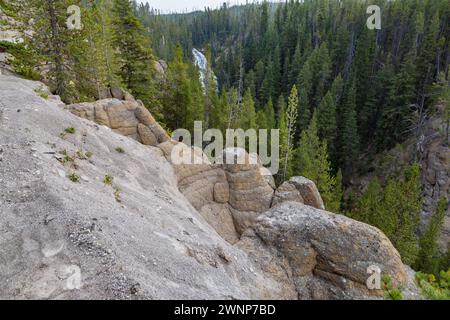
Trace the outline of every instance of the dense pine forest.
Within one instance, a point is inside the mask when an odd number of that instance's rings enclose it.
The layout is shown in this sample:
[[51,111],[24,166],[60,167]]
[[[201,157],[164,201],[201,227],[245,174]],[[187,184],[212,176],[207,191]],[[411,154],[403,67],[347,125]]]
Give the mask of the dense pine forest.
[[[441,199],[430,224],[422,235],[418,235],[421,206],[420,166],[412,161],[399,176],[373,180],[362,194],[350,196],[345,192],[354,176],[366,174],[368,165],[377,155],[411,139],[420,139],[425,121],[435,113],[437,104],[445,107],[445,121],[449,122],[450,106],[449,70],[450,58],[450,8],[448,0],[399,0],[395,1],[331,0],[310,0],[275,3],[264,2],[233,7],[224,4],[221,8],[186,14],[163,15],[149,5],[123,0],[86,1],[81,8],[82,30],[66,29],[67,6],[78,2],[67,0],[31,0],[12,3],[0,0],[4,10],[24,23],[23,28],[34,30],[33,37],[18,45],[0,44],[18,57],[16,67],[26,77],[39,78],[39,72],[66,103],[102,99],[106,88],[123,87],[139,98],[169,131],[181,128],[192,129],[194,121],[203,121],[203,128],[280,129],[282,164],[276,181],[281,182],[292,176],[306,176],[316,183],[329,211],[342,213],[380,228],[390,239],[402,255],[403,261],[419,270],[446,278],[450,275],[439,272],[450,268],[450,253],[440,252],[437,243],[449,200]],[[381,6],[381,29],[370,30],[367,26],[367,7],[373,4]],[[208,62],[205,83],[200,82],[199,69],[193,62],[192,52],[194,48],[202,51]],[[160,59],[168,63],[161,73],[154,68]],[[18,10],[27,4],[29,10]]]

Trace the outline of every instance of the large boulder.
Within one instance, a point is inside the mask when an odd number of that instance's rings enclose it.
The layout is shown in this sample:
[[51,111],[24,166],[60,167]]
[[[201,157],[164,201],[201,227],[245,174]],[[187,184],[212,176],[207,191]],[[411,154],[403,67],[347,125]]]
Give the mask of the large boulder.
[[282,184],[275,192],[272,204],[272,206],[275,206],[283,203],[289,201],[304,203],[304,200],[300,192],[296,187],[296,186],[291,183],[288,181]]
[[235,209],[239,211],[259,213],[263,212],[269,209],[271,204],[274,190],[262,175],[260,170],[261,166],[256,158],[252,158],[244,149],[236,148],[229,148],[224,150],[223,154],[224,166],[228,182],[230,186],[230,205]]
[[325,208],[323,200],[314,182],[304,177],[292,177],[291,179],[279,187],[275,195],[274,204],[277,204],[284,201],[294,201],[302,203],[306,205],[311,206],[318,209],[324,210]]
[[305,299],[339,299],[362,298],[382,296],[383,292],[379,290],[369,290],[366,285],[369,275],[367,271],[370,266],[378,266],[381,270],[382,274],[389,275],[395,285],[402,286],[406,285],[409,279],[399,254],[384,234],[375,228],[340,215],[333,214],[294,202],[287,202],[257,217],[252,227],[245,232],[239,245],[249,251],[256,258],[264,255],[266,261],[271,254],[275,265],[272,269],[275,277],[282,279],[279,268],[288,265],[290,274],[300,298]]
[[257,158],[250,156],[244,149],[236,148],[228,148],[223,151],[223,159],[226,176],[229,186],[229,202],[231,211],[233,215],[235,226],[237,230],[241,235],[247,228],[253,224],[254,219],[258,214],[267,210],[270,208],[274,191],[268,182],[261,173],[261,166]]

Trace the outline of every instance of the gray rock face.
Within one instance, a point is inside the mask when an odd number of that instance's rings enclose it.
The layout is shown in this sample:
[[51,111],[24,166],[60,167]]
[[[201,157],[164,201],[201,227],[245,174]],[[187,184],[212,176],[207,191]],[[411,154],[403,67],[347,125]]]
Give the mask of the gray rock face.
[[[249,259],[246,253],[224,241],[178,190],[176,173],[160,149],[142,145],[136,141],[115,133],[107,128],[79,118],[50,101],[38,97],[34,91],[38,83],[0,75],[0,147],[2,159],[0,169],[0,299],[244,299],[289,298],[282,295],[283,286],[272,279],[265,279],[258,266]],[[114,177],[114,186],[121,187],[121,203],[115,200],[113,188],[102,183],[106,174]],[[72,173],[87,177],[89,181],[72,182],[66,177]],[[74,158],[74,164],[60,162],[62,149]],[[90,159],[81,159],[75,156],[78,150],[93,153]],[[61,139],[60,134],[67,127],[74,127],[76,132]],[[114,150],[119,145],[127,152],[121,155]]]
[[[82,119],[67,111],[58,99],[42,100],[33,90],[42,84],[0,74],[0,235],[0,299],[304,299],[328,299],[374,298],[380,295],[364,288],[366,265],[375,263],[399,283],[411,283],[398,255],[384,235],[372,227],[298,203],[284,203],[265,213],[269,208],[273,189],[262,176],[257,166],[219,166],[206,163],[199,166],[174,166],[169,155],[177,142],[160,140],[155,132],[156,123],[139,102],[111,99],[88,105],[69,106],[68,109],[86,119]],[[135,136],[117,130],[132,124],[148,126],[159,142],[158,147],[142,145]],[[117,123],[128,123],[116,129],[109,129],[113,116]],[[69,127],[75,128],[75,133],[60,135]],[[103,183],[107,175],[112,182],[110,186]],[[116,152],[119,145],[126,153]]]

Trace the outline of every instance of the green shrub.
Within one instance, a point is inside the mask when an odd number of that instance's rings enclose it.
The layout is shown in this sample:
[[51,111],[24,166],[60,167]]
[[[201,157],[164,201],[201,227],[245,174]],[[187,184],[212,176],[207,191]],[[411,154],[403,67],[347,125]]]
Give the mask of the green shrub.
[[384,275],[382,279],[382,289],[384,290],[386,299],[395,300],[403,300],[403,295],[400,288],[398,288],[393,285],[391,277],[388,275]]
[[14,57],[10,62],[15,72],[20,75],[27,79],[34,80],[40,80],[40,75],[36,67],[38,64],[38,60],[36,54],[31,50],[21,43],[13,43],[5,41],[0,41],[0,48]]
[[16,11],[18,9],[16,8],[12,5],[13,4],[7,3],[3,0],[0,0],[0,7],[3,12],[8,16],[15,18],[17,17]]
[[431,274],[427,274],[420,272],[416,273],[416,279],[421,289],[423,294],[427,299],[434,300],[450,300],[450,269],[447,271],[441,271],[438,278]]

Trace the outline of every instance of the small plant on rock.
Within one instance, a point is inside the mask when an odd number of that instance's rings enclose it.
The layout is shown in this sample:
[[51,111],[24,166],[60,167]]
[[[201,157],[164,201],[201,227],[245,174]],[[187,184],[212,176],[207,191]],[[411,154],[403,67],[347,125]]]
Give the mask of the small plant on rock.
[[122,191],[120,187],[116,186],[114,186],[114,196],[117,202],[122,202],[121,197],[121,193]]
[[34,89],[34,91],[42,98],[46,100],[47,100],[49,96],[47,92],[46,92],[42,86],[40,86]]
[[115,151],[121,154],[124,154],[125,152],[125,151],[122,147],[118,147],[114,150],[117,150]]
[[112,186],[114,179],[112,176],[108,175],[107,174],[104,178],[103,183],[106,185]]
[[63,140],[67,135],[68,134],[74,134],[76,131],[77,130],[73,127],[69,127],[65,129],[64,130],[61,134],[60,132],[60,136]]
[[68,176],[69,180],[70,180],[75,183],[78,183],[80,180],[81,179],[80,176],[75,173],[72,173]]
[[67,128],[63,131],[67,134],[74,134],[76,131],[77,130],[73,127],[69,127]]
[[74,162],[74,158],[68,154],[67,150],[63,150],[65,151],[61,151],[63,152],[61,153],[63,157],[61,162],[64,164],[68,163],[72,163]]

